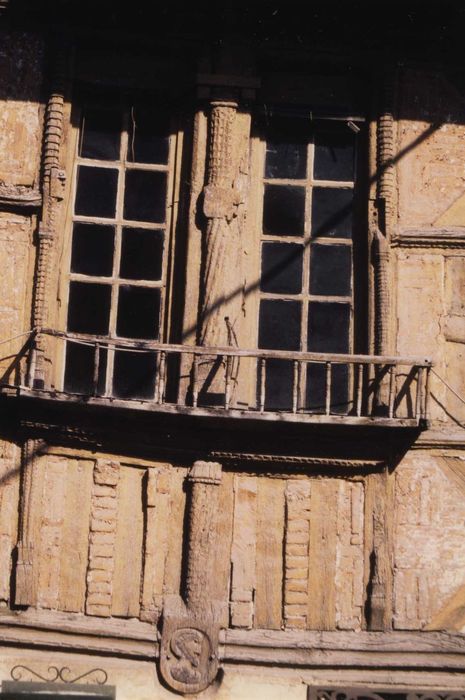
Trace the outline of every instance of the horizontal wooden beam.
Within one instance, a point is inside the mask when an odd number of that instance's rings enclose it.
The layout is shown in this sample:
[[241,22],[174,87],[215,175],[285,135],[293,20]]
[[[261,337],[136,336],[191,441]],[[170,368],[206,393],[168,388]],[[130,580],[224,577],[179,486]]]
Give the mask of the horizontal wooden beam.
[[212,418],[289,422],[291,423],[370,427],[415,428],[419,426],[419,418],[392,418],[381,416],[364,416],[336,415],[266,411],[262,412],[252,409],[227,409],[220,407],[200,407],[186,406],[175,404],[158,404],[154,401],[150,401],[138,399],[125,400],[108,397],[96,397],[84,395],[70,394],[63,392],[12,386],[0,386],[0,394],[13,396],[33,398],[78,405],[111,407],[167,414],[194,416]]
[[94,336],[90,337],[85,335],[41,328],[40,333],[51,336],[94,346],[98,343],[101,347],[106,346],[136,350],[156,351],[170,353],[193,354],[207,356],[221,356],[292,360],[321,363],[329,362],[343,364],[361,364],[423,366],[432,366],[432,360],[424,356],[391,356],[304,352],[279,350],[249,349],[242,349],[230,347],[212,347],[166,344],[150,341],[138,341],[119,339],[110,339],[106,336]]
[[[264,630],[239,630],[227,629],[220,632],[220,657],[222,662],[235,664],[250,663],[261,665],[278,665],[294,667],[324,667],[386,669],[446,669],[465,672],[465,635],[436,632],[339,632]],[[136,620],[90,618],[78,614],[31,609],[15,613],[0,614],[0,644],[56,649],[105,653],[143,659],[155,659],[158,655],[158,634],[154,625]]]

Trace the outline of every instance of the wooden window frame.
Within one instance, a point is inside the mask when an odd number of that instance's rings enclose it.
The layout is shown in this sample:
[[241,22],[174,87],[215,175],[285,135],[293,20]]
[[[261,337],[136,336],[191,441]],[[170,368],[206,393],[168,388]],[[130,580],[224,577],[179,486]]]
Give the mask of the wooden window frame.
[[[73,334],[91,342],[101,340],[117,344],[116,322],[118,298],[118,287],[123,285],[160,290],[159,342],[163,342],[169,337],[171,318],[175,232],[179,204],[180,174],[184,133],[174,111],[170,119],[169,149],[166,165],[132,162],[127,159],[131,95],[128,95],[123,106],[118,98],[114,102],[114,109],[119,109],[122,113],[119,159],[115,161],[85,158],[79,155],[83,114],[86,108],[111,110],[111,103],[102,103],[101,99],[76,99],[72,107],[68,156],[68,165],[71,175],[66,216],[64,228],[63,267],[59,283],[59,296],[62,301],[58,318],[58,327],[66,333],[71,282],[102,284],[111,287],[109,330],[108,335],[88,334]],[[123,227],[142,229],[152,231],[164,231],[165,236],[161,276],[161,280],[126,279],[119,276]],[[155,223],[125,219],[123,214],[124,200],[125,173],[132,170],[167,173],[165,223]],[[89,223],[106,225],[115,229],[112,276],[93,275],[71,272],[71,261],[74,223]],[[115,212],[114,218],[78,215],[74,213],[76,198],[79,166],[113,169],[118,172]],[[66,364],[66,343],[62,342],[53,351],[56,369],[54,373],[55,383],[59,390],[64,391]],[[104,397],[112,398],[113,369],[115,350],[108,348]],[[138,95],[134,102],[144,105],[144,96]],[[148,94],[153,104],[153,92]]]

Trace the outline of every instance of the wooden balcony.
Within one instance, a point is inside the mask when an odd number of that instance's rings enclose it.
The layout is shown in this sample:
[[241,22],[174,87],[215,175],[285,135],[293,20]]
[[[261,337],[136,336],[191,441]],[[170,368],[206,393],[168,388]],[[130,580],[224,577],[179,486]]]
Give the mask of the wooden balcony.
[[[94,405],[110,406],[166,413],[282,422],[403,427],[425,427],[428,419],[429,379],[432,362],[425,357],[403,357],[333,354],[254,349],[250,350],[227,347],[204,347],[102,338],[98,339],[50,330],[43,330],[30,340],[18,355],[22,363],[22,370],[16,372],[17,382],[5,381],[0,385],[1,393]],[[108,369],[110,356],[128,352],[137,364],[137,353],[150,357],[151,375],[148,388],[131,392],[115,389],[113,377]],[[92,362],[85,389],[73,389],[53,366],[63,366],[68,347],[86,347]],[[41,352],[49,359],[44,380],[37,381],[36,365]],[[102,364],[106,378],[102,381]]]

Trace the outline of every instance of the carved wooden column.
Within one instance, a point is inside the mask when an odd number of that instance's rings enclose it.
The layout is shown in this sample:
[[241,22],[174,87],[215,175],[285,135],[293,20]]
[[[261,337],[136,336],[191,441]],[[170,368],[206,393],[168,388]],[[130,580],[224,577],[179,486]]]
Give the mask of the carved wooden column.
[[222,469],[220,463],[196,461],[188,474],[190,492],[188,501],[189,515],[188,520],[189,524],[185,591],[184,600],[179,596],[166,596],[163,612],[163,623],[160,650],[160,671],[167,684],[178,692],[189,694],[201,692],[214,680],[218,669],[218,643],[220,611],[227,601],[214,601],[211,596],[211,586],[214,575],[213,566],[215,547],[219,491]]
[[[244,256],[244,227],[249,174],[248,169],[250,121],[250,114],[239,109],[240,90],[228,87],[219,90],[226,97],[210,99],[208,107],[208,140],[206,158],[206,181],[203,191],[203,214],[205,218],[202,246],[202,257],[200,287],[200,308],[198,328],[198,343],[207,347],[233,347],[244,346],[247,333],[243,327],[245,315],[245,291],[247,284]],[[204,356],[198,370],[198,385],[201,403],[213,405],[223,402],[225,393],[225,361]],[[234,393],[238,368],[233,370],[232,393]]]
[[373,256],[375,279],[375,353],[388,355],[391,351],[390,328],[392,311],[391,307],[390,282],[390,244],[395,224],[396,207],[395,196],[395,154],[396,148],[394,110],[394,77],[391,71],[385,74],[380,97],[379,112],[376,135],[377,145],[377,180],[376,187],[378,218],[378,226],[373,235]]
[[[393,353],[392,340],[392,329],[393,321],[391,283],[391,261],[390,242],[395,229],[396,211],[395,155],[396,151],[394,104],[394,71],[385,71],[383,78],[382,88],[380,92],[376,133],[376,190],[378,217],[378,225],[373,232],[374,302],[375,319],[374,336],[375,354],[388,355]],[[366,501],[367,541],[369,549],[368,575],[367,626],[369,630],[386,630],[392,626],[392,578],[393,478],[386,467],[384,472],[370,475],[366,481]],[[389,389],[389,376],[378,373],[377,408],[381,413],[387,412]]]
[[40,335],[40,329],[48,324],[48,302],[52,248],[58,232],[58,220],[60,204],[64,197],[65,173],[60,168],[60,151],[63,135],[63,119],[68,60],[68,51],[63,41],[54,48],[52,78],[45,116],[42,164],[42,199],[43,203],[38,232],[38,247],[32,311],[32,325],[39,330],[35,345],[34,362],[29,375],[35,387],[42,388],[45,382],[44,358],[45,348],[44,337]]
[[209,118],[209,140],[207,170],[207,183],[204,189],[203,209],[207,222],[205,237],[202,283],[202,294],[200,340],[202,345],[211,346],[228,345],[228,330],[225,317],[233,324],[240,313],[241,300],[240,286],[237,290],[237,282],[241,280],[240,232],[234,219],[237,215],[237,208],[241,201],[240,192],[235,188],[234,147],[234,132],[238,103],[231,101],[213,101]]

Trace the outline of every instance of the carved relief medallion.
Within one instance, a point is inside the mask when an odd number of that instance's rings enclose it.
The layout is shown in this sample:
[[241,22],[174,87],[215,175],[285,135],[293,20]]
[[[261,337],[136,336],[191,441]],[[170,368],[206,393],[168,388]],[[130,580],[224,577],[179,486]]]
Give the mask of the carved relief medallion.
[[160,652],[160,671],[166,683],[175,691],[185,694],[193,694],[203,691],[214,679],[218,670],[218,661],[215,641],[209,636],[208,631],[195,622],[189,627],[189,620],[179,620],[175,623],[172,619],[169,624],[164,626]]

